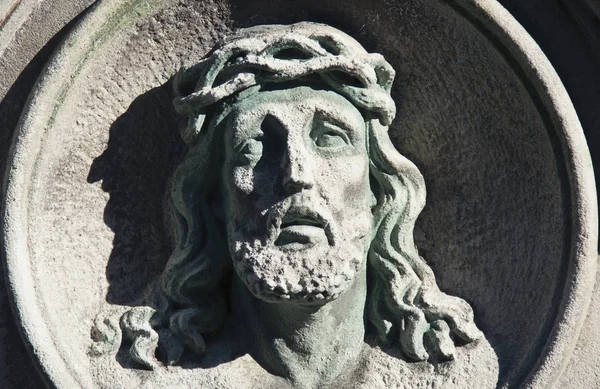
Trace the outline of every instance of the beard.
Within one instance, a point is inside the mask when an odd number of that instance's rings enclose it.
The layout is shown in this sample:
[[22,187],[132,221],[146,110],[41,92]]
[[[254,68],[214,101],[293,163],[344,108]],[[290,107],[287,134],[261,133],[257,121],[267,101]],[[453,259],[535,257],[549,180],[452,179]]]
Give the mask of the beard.
[[[279,302],[286,301],[310,304],[321,304],[336,299],[352,285],[356,274],[365,261],[370,242],[370,235],[372,228],[372,216],[369,208],[346,216],[338,222],[326,208],[313,201],[295,201],[291,199],[267,212],[261,224],[267,227],[259,228],[266,233],[258,233],[248,230],[248,225],[235,223],[234,231],[230,231],[230,249],[233,255],[233,265],[239,277],[255,297],[267,302]],[[282,234],[282,226],[289,215],[299,213],[312,215],[322,221],[324,238],[311,243],[295,245],[293,249],[278,244]],[[309,208],[299,203],[310,204]]]

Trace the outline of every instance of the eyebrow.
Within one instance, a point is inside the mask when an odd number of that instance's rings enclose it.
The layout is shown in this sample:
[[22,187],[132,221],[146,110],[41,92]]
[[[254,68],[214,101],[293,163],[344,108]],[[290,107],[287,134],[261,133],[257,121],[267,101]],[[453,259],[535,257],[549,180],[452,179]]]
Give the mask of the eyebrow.
[[[353,121],[345,120],[346,116],[341,117],[334,111],[327,110],[320,107],[316,107],[313,120],[318,118],[322,120],[327,121],[339,127],[344,130],[353,134],[359,132],[356,126],[356,123],[353,123]],[[361,120],[361,124],[364,125],[364,121]]]

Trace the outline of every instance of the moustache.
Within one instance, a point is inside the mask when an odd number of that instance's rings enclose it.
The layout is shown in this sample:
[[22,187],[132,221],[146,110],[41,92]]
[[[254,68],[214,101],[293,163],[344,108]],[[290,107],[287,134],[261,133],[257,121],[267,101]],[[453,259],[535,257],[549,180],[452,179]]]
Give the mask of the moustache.
[[325,204],[324,200],[309,194],[298,194],[289,197],[280,203],[270,209],[267,213],[268,235],[269,241],[274,242],[277,238],[282,228],[292,225],[308,225],[321,228],[324,230],[329,245],[334,246],[338,240],[338,228],[331,212]]

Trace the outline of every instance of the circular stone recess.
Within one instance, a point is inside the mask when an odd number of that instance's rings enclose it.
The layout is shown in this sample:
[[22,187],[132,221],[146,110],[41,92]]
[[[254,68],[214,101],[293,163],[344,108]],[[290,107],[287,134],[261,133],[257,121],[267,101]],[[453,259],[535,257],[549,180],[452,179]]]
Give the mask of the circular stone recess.
[[[162,218],[162,204],[169,177],[184,151],[172,105],[171,79],[180,66],[196,64],[221,37],[236,27],[307,20],[329,24],[353,36],[370,52],[381,52],[398,72],[392,93],[399,112],[389,131],[395,146],[419,167],[427,184],[427,203],[414,232],[421,254],[434,270],[441,290],[468,300],[498,366],[494,387],[549,388],[567,362],[586,314],[596,269],[597,225],[596,197],[591,163],[579,121],[562,84],[537,45],[502,7],[492,0],[362,2],[350,0],[331,2],[301,0],[297,1],[187,0],[120,1],[102,2],[93,8],[59,49],[41,77],[18,127],[7,172],[2,224],[8,282],[23,335],[49,384],[58,388],[125,387],[188,387],[211,377],[214,387],[232,387],[246,379],[249,385],[262,377],[249,356],[240,357],[229,377],[218,377],[217,369],[185,369],[178,365],[151,372],[127,367],[123,353],[104,357],[89,356],[91,323],[99,312],[121,312],[141,302],[148,286],[159,277],[170,251]],[[469,381],[468,370],[486,369],[459,347],[457,361],[433,369],[428,362],[401,365],[407,376],[378,371],[355,386],[384,385],[452,385],[440,371],[452,371],[453,366],[465,366],[455,382],[457,388]]]

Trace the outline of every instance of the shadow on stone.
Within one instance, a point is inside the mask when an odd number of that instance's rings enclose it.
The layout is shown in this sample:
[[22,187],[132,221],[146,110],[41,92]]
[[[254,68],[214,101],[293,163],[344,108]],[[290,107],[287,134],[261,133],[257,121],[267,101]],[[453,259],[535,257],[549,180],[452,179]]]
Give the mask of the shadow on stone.
[[178,118],[172,106],[171,81],[150,90],[136,98],[125,112],[111,125],[109,142],[105,151],[93,161],[88,177],[88,183],[102,182],[102,189],[111,195],[104,212],[104,223],[114,231],[113,248],[105,271],[109,286],[106,299],[110,304],[135,305],[142,299],[147,288],[161,273],[169,256],[168,241],[163,219],[163,202],[170,177],[185,148],[178,134]]
[[[377,44],[378,37],[366,29],[364,10],[369,8],[368,4],[361,5],[360,3],[344,1],[340,3],[348,3],[344,6],[336,3],[330,3],[317,0],[302,1],[301,8],[294,2],[279,3],[275,6],[270,0],[257,0],[255,7],[248,7],[244,0],[231,0],[231,19],[235,28],[244,28],[264,24],[289,24],[306,21],[321,23],[332,26],[344,32],[358,40],[367,51],[372,51]],[[260,13],[255,12],[256,9],[261,9]]]

